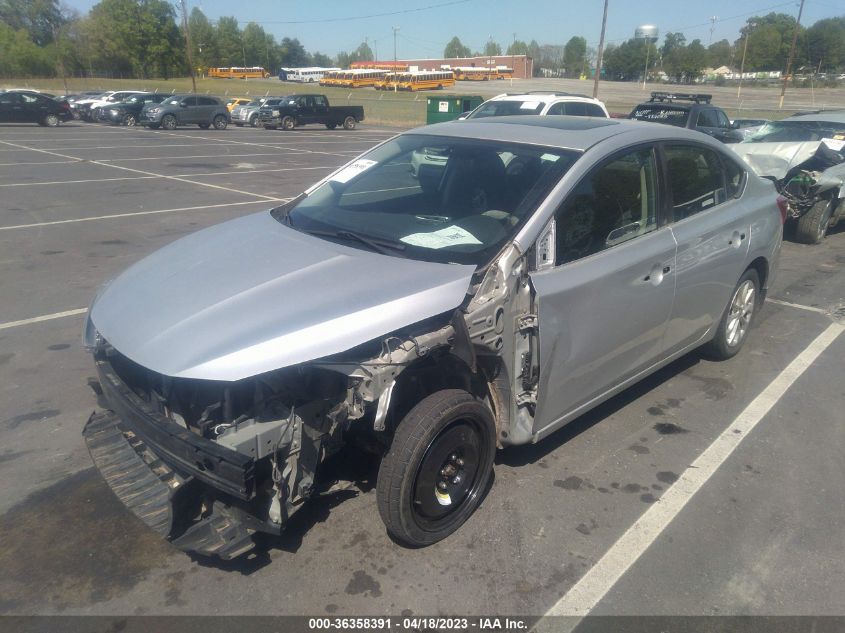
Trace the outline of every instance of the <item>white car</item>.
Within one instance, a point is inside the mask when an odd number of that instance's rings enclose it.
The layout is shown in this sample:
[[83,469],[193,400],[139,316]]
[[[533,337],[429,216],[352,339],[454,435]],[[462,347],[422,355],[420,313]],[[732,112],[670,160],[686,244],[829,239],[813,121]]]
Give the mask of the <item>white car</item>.
[[608,112],[604,104],[600,100],[583,95],[561,92],[551,92],[542,91],[515,94],[511,93],[502,94],[492,98],[478,106],[475,110],[459,118],[468,119],[496,116],[523,115],[554,115],[587,116],[605,118],[609,118]]

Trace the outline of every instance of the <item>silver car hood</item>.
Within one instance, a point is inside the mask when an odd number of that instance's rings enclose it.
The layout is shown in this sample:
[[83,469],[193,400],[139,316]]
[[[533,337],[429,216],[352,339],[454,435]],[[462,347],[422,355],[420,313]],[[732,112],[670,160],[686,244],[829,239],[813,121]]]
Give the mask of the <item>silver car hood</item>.
[[144,367],[168,376],[231,381],[338,353],[418,321],[457,308],[464,299],[475,267],[433,263],[397,258],[337,244],[287,228],[265,211],[213,226],[172,243],[130,267],[103,289],[92,305],[89,316],[95,328],[116,350]]
[[728,145],[737,154],[760,176],[768,176],[779,180],[783,179],[792,168],[808,160],[814,156],[821,145],[823,141],[808,141],[804,142],[741,143]]

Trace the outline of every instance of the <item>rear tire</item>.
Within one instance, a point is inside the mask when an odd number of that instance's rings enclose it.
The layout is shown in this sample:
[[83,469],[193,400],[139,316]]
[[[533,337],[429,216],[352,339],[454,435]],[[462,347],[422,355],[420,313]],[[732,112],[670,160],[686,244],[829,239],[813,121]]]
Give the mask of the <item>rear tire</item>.
[[170,130],[174,130],[177,126],[177,121],[175,116],[169,114],[164,116],[161,120],[161,124],[160,124],[163,129]]
[[225,130],[228,124],[226,117],[222,115],[216,115],[213,120],[213,125],[215,129],[220,130]]
[[736,355],[742,347],[752,324],[757,308],[760,304],[760,282],[758,272],[750,267],[740,278],[724,312],[713,339],[703,346],[702,350],[706,356],[714,360],[726,360]]
[[60,122],[58,116],[54,114],[50,113],[45,116],[43,120],[43,124],[48,127],[57,127]]
[[489,408],[466,391],[448,388],[428,396],[418,403],[399,423],[389,450],[382,459],[377,480],[377,502],[380,515],[390,535],[403,544],[413,547],[427,546],[445,538],[456,531],[478,507],[491,481],[496,447],[496,429],[493,415]]
[[292,131],[295,127],[295,121],[293,117],[289,116],[285,116],[281,121],[281,125],[282,129],[286,131]]
[[798,219],[795,234],[795,238],[798,242],[808,244],[818,244],[823,240],[831,223],[831,219],[835,206],[836,199],[832,198],[817,201],[808,212]]
[[347,130],[351,130],[355,129],[357,123],[356,119],[352,116],[347,116],[343,122],[343,127]]

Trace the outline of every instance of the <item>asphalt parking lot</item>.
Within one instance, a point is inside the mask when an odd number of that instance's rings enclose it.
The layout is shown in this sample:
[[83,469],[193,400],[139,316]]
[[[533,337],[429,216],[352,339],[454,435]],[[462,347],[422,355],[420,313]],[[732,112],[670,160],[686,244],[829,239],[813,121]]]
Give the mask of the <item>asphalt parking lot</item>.
[[352,454],[332,465],[332,476],[351,482],[347,489],[317,499],[300,512],[282,539],[266,542],[258,555],[228,563],[191,557],[169,546],[122,508],[91,465],[80,431],[97,402],[87,382],[95,372],[80,343],[82,313],[101,284],[153,250],[199,228],[275,206],[395,131],[363,125],[354,132],[307,128],[288,133],[234,128],[221,132],[184,128],[171,132],[70,123],[56,129],[0,125],[0,605],[3,614],[399,614],[438,615],[544,614],[845,615],[845,571],[843,522],[845,466],[845,335],[845,228],[840,226],[818,247],[785,242],[779,273],[744,350],[729,362],[714,363],[690,354],[536,445],[500,452],[495,467],[495,483],[480,509],[455,536],[424,550],[403,549],[388,539],[377,513],[374,486],[378,466]]

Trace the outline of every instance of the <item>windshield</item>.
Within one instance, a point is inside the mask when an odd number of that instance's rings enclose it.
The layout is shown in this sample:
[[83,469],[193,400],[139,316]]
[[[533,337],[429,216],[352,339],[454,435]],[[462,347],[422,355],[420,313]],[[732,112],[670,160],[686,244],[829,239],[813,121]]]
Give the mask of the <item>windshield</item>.
[[361,157],[292,205],[274,210],[274,217],[295,229],[361,248],[373,247],[387,253],[426,261],[480,265],[487,263],[518,230],[580,154],[573,151],[482,140],[407,134],[391,140]]
[[845,122],[801,121],[792,121],[784,120],[768,122],[754,134],[742,142],[749,143],[774,142],[795,142],[818,141],[824,138],[841,139],[845,138]]
[[489,101],[481,105],[470,115],[466,118],[480,118],[496,116],[525,115],[538,114],[543,110],[545,103],[535,99],[527,99],[525,100],[513,100]]
[[245,105],[247,106],[245,107],[260,107],[263,101],[259,100],[254,100]]
[[661,105],[642,105],[636,107],[629,117],[631,119],[643,121],[657,122],[682,127],[686,125],[689,113],[688,109],[674,107]]

